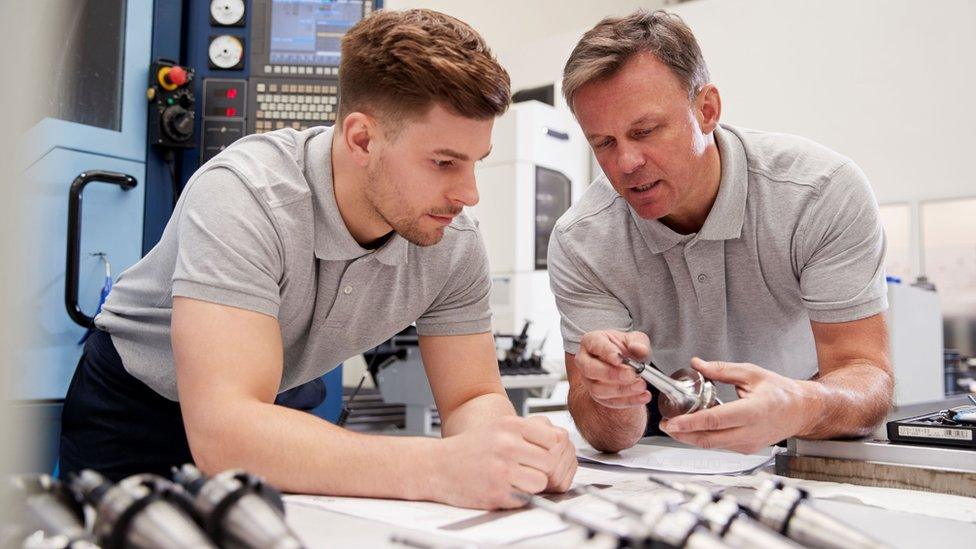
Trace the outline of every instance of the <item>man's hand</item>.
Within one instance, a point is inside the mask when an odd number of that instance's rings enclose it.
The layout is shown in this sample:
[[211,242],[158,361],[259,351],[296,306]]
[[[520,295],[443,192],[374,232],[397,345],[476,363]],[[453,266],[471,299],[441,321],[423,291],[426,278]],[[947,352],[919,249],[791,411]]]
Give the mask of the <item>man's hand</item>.
[[708,379],[735,385],[740,399],[712,408],[662,421],[660,428],[676,440],[704,448],[726,449],[748,454],[804,431],[820,412],[815,399],[811,399],[803,384],[812,382],[790,379],[750,363],[707,362],[695,357],[690,364]]
[[642,407],[650,401],[651,397],[644,381],[629,367],[622,364],[620,353],[639,360],[645,360],[651,352],[648,336],[641,332],[624,332],[609,330],[589,332],[581,338],[579,352],[575,356],[575,365],[581,374],[581,380],[590,397],[600,405],[610,408],[625,408]]
[[512,508],[521,507],[525,503],[511,496],[513,491],[534,494],[545,491],[565,492],[570,486],[576,470],[575,451],[564,429],[552,426],[548,420],[542,417],[524,418],[508,416],[497,419],[489,424],[443,439],[444,451],[437,453],[438,469],[445,472],[442,485],[433,499],[456,506],[487,509]]

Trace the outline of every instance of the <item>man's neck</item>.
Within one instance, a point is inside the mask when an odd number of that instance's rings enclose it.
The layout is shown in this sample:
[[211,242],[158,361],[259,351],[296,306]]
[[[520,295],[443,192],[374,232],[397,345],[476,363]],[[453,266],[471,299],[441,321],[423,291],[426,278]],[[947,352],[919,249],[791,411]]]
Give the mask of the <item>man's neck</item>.
[[341,136],[335,131],[331,145],[331,155],[334,195],[341,218],[352,237],[364,247],[386,238],[392,229],[379,217],[365,198],[364,191],[367,180],[366,169],[357,165],[348,155],[341,143]]
[[680,234],[690,234],[699,232],[703,226],[716,200],[719,191],[721,180],[721,160],[717,145],[713,139],[702,158],[702,177],[695,183],[691,193],[679,207],[672,213],[658,220],[672,230]]

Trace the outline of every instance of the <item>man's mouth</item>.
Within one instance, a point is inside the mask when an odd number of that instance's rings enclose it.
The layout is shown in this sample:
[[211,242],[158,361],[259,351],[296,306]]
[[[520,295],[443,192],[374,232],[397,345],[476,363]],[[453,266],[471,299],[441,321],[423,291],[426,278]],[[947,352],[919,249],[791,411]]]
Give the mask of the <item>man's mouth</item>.
[[645,192],[657,186],[662,180],[657,180],[655,181],[638,186],[631,187],[630,190],[634,192],[639,193]]
[[437,221],[445,225],[449,225],[453,221],[454,215],[447,215],[427,214],[433,218]]

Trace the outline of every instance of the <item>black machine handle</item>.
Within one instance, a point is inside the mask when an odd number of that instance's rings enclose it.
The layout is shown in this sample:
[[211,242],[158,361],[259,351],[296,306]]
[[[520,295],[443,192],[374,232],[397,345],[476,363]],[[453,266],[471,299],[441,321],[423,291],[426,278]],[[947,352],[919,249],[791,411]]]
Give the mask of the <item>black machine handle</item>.
[[90,327],[94,319],[84,314],[78,303],[78,290],[80,263],[80,254],[82,227],[82,197],[85,186],[92,182],[99,182],[112,184],[120,186],[124,190],[129,190],[137,185],[137,180],[132,176],[116,172],[94,170],[80,173],[73,181],[70,187],[69,196],[65,286],[65,304],[69,317],[76,323],[85,328]]

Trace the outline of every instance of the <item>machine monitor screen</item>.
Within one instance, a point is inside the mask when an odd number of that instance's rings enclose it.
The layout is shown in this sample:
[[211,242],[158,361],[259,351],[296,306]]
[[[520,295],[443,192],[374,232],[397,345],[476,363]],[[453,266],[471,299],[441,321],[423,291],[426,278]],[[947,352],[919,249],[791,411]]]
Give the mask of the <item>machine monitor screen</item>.
[[340,41],[343,34],[364,16],[364,0],[272,0],[271,33],[269,62],[274,65],[293,65],[338,66],[340,57]]

